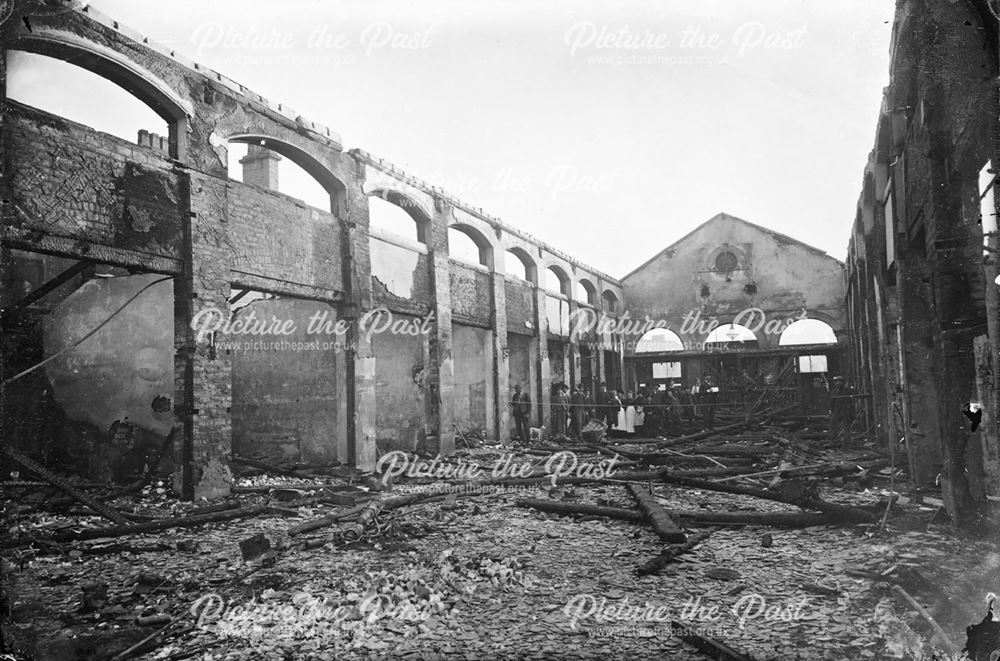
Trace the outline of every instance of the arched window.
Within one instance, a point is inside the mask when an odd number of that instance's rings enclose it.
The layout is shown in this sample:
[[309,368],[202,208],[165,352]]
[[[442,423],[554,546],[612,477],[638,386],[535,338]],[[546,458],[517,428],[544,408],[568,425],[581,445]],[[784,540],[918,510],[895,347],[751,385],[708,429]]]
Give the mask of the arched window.
[[489,242],[477,229],[464,225],[451,225],[448,230],[449,255],[456,260],[492,268],[492,247]]
[[371,228],[413,241],[422,241],[421,227],[405,209],[376,195],[371,195],[369,199],[369,223]]
[[758,341],[756,335],[748,328],[744,326],[736,324],[726,324],[718,327],[709,333],[705,341],[706,348],[721,347],[727,347],[732,348],[741,346],[750,348],[758,346]]
[[605,290],[602,295],[602,299],[604,307],[604,310],[607,314],[616,315],[620,314],[620,303],[616,294],[611,290]]
[[154,109],[122,87],[101,75],[52,57],[15,50],[7,51],[7,98],[65,118],[120,138],[134,144],[141,129],[158,135],[168,141],[169,128],[167,123]]
[[545,270],[543,287],[549,291],[562,294],[568,297],[571,295],[571,288],[570,279],[567,273],[560,267],[556,265],[550,265]]
[[835,332],[829,324],[817,319],[801,319],[788,326],[781,334],[779,338],[779,346],[793,345],[836,344],[837,340]]
[[331,210],[330,195],[314,177],[294,161],[283,157],[278,152],[267,147],[268,142],[265,138],[253,143],[246,143],[242,140],[233,140],[229,141],[228,160],[228,172],[231,179],[288,195],[318,209]]
[[505,250],[504,257],[504,267],[506,275],[515,277],[530,282],[534,282],[535,278],[534,272],[535,268],[529,257],[520,249]]
[[669,329],[651,329],[641,336],[641,338],[636,342],[635,353],[648,353],[683,350],[684,346],[679,336]]
[[577,300],[596,306],[598,303],[597,289],[594,284],[585,278],[581,278],[577,283],[577,290],[576,292]]
[[[317,208],[339,214],[343,213],[346,190],[342,182],[324,165],[309,153],[292,144],[260,134],[229,135],[229,176],[241,181],[247,173],[254,180],[243,182],[292,195],[306,203]],[[296,175],[291,180],[298,188],[298,194],[288,192],[288,185],[275,186],[282,179],[276,168],[285,167]],[[239,152],[253,158],[252,162],[238,157]],[[248,145],[247,151],[243,151],[243,144]]]

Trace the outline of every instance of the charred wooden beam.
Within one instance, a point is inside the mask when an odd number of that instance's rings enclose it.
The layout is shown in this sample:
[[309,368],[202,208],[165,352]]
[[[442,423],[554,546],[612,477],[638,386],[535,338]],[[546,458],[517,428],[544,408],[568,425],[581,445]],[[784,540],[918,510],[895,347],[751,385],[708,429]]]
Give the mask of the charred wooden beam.
[[750,496],[798,506],[807,509],[814,509],[849,522],[866,523],[872,523],[877,521],[878,515],[857,508],[830,503],[814,496],[788,496],[777,491],[732,485],[672,475],[669,471],[664,471],[661,475],[661,479],[667,484],[711,491]]
[[669,514],[647,489],[635,484],[629,484],[628,489],[637,502],[647,521],[663,542],[682,543],[686,541],[686,536],[673,520]]
[[26,295],[21,299],[10,307],[6,312],[21,310],[38,301],[56,289],[65,284],[78,275],[94,268],[94,263],[87,260],[83,260],[74,264]]
[[687,552],[699,544],[706,539],[718,529],[716,528],[710,528],[710,529],[693,534],[682,544],[677,544],[669,546],[662,550],[660,554],[636,569],[636,574],[642,576],[655,573],[667,566],[673,559],[682,554]]

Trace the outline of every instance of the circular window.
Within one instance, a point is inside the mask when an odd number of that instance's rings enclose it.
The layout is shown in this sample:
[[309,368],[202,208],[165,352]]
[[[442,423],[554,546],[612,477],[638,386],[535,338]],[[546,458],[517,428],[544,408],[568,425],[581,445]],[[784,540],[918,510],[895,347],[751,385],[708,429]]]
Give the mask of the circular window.
[[738,259],[732,252],[724,251],[716,255],[715,264],[716,271],[728,273],[734,271],[738,268]]

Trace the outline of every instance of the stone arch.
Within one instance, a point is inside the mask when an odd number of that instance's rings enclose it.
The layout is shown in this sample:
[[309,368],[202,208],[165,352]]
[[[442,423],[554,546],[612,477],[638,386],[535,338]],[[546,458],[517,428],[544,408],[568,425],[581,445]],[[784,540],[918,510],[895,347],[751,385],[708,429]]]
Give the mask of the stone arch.
[[455,222],[449,225],[449,232],[456,231],[468,236],[476,246],[479,252],[479,264],[493,270],[494,266],[494,246],[492,241],[478,228],[466,223]]
[[607,314],[617,315],[621,313],[620,307],[621,303],[620,299],[614,291],[606,288],[602,294],[602,302],[604,310]]
[[[545,280],[543,283],[543,287],[548,290],[560,293],[569,298],[572,298],[572,280],[569,274],[564,267],[557,263],[547,263],[545,270]],[[558,289],[553,289],[551,279],[554,275],[558,284]]]
[[517,246],[511,246],[506,249],[505,254],[511,254],[523,265],[526,280],[536,285],[538,284],[538,270],[537,263],[523,247]]
[[418,242],[426,244],[428,231],[431,221],[431,213],[420,202],[405,194],[398,191],[386,188],[377,188],[367,193],[370,198],[378,198],[398,208],[412,219],[415,225],[415,235]]
[[577,281],[577,296],[580,301],[588,303],[589,305],[597,307],[599,303],[598,296],[598,290],[595,284],[589,278],[582,276]]
[[184,161],[187,150],[187,125],[193,112],[191,103],[159,77],[115,51],[104,48],[70,32],[40,28],[28,33],[19,35],[18,39],[6,47],[5,51],[15,50],[60,60],[95,74],[117,85],[147,106],[167,123],[169,133],[169,153],[172,158]]
[[312,177],[330,196],[330,210],[336,215],[343,217],[346,213],[346,186],[328,167],[306,151],[295,145],[271,136],[259,133],[238,133],[225,138],[230,142],[242,143],[260,146],[279,154],[296,164]]
[[806,318],[795,321],[791,324],[779,335],[778,346],[825,344],[837,344],[836,332],[830,324],[822,320],[814,318]]

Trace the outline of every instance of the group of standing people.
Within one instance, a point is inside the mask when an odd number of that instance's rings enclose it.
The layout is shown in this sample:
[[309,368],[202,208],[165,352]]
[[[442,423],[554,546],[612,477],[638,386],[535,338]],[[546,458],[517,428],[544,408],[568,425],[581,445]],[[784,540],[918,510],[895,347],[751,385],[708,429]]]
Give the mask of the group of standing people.
[[651,405],[647,413],[647,431],[665,436],[678,435],[682,433],[682,425],[686,422],[693,425],[699,422],[706,429],[713,429],[715,425],[715,415],[719,402],[720,389],[715,384],[711,376],[707,376],[701,379],[696,379],[690,386],[669,382],[664,389],[654,391],[649,397]]
[[[713,429],[720,390],[709,375],[701,379],[697,379],[688,387],[671,383],[664,389],[654,391],[643,389],[635,392],[610,389],[602,382],[593,397],[581,384],[571,388],[564,383],[553,384],[550,394],[551,408],[550,435],[578,438],[589,420],[595,419],[605,424],[609,433],[672,435],[680,434],[685,421],[695,425],[699,420],[705,429]],[[515,384],[511,407],[519,439],[524,443],[530,439],[531,398],[520,384]]]

